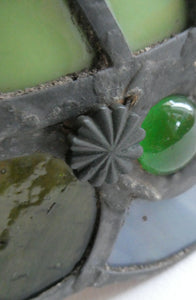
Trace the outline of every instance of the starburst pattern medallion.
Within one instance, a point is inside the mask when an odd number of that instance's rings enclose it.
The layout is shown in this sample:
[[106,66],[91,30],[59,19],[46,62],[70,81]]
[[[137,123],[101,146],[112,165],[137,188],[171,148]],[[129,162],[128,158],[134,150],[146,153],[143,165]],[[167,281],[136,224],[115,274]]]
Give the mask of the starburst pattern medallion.
[[132,165],[132,160],[136,159],[142,155],[142,148],[138,143],[144,138],[145,134],[143,129],[139,127],[140,123],[140,119],[138,115],[130,112],[126,106],[120,104],[116,104],[110,107],[101,104],[92,116],[80,116],[77,120],[77,130],[75,135],[71,134],[68,136],[70,143],[70,151],[68,157],[69,163],[71,167],[75,172],[78,178],[82,181],[88,181],[95,186],[100,186],[104,183],[111,184],[118,181],[119,175],[131,173]]

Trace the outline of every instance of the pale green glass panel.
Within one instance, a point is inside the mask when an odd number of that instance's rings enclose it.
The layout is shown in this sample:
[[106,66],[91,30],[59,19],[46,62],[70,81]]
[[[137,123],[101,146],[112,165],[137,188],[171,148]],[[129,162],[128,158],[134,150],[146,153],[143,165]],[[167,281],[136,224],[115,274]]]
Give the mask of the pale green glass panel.
[[132,51],[135,51],[146,47],[170,37],[172,35],[180,32],[186,27],[187,19],[187,9],[185,0],[115,0],[107,0],[107,2],[118,22],[121,28]]
[[74,72],[90,67],[93,56],[92,50],[77,26],[73,23],[69,9],[66,0],[0,0],[0,92],[7,92],[26,88],[58,78],[63,75]]

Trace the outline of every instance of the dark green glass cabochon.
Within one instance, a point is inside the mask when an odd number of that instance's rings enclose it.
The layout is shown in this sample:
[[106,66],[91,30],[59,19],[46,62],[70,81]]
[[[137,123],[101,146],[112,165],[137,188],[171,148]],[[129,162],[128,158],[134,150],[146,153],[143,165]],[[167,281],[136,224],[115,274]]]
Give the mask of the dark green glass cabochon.
[[196,105],[185,96],[173,95],[165,98],[152,107],[144,121],[142,127],[146,132],[146,138],[140,143],[143,148],[143,154],[139,160],[144,169],[151,173],[159,175],[166,175],[174,173],[185,166],[196,154]]
[[41,291],[65,276],[71,272],[76,264],[79,262],[87,247],[93,230],[96,217],[96,201],[93,188],[87,183],[82,183],[76,180],[68,166],[62,160],[54,158],[50,155],[37,153],[29,156],[17,158],[0,162],[0,300],[21,300]]

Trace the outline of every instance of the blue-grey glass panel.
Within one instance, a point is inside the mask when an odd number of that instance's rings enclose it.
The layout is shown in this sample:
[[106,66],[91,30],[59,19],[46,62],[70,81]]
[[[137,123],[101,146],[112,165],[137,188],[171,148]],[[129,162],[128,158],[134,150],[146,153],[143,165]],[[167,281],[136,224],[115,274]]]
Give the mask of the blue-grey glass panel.
[[133,201],[129,211],[115,243],[110,257],[108,263],[113,266],[123,266],[139,264],[145,264],[165,258],[196,242],[196,184],[194,187],[177,197],[157,202],[153,202],[146,200],[138,199]]

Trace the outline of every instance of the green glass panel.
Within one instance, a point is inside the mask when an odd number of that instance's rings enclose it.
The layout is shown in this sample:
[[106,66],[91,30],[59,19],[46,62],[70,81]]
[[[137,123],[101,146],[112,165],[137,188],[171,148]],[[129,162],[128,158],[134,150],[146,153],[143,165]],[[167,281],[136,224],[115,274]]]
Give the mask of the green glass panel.
[[93,54],[83,35],[79,32],[79,28],[73,23],[69,9],[68,10],[67,0],[0,0],[0,92],[7,92],[34,86],[40,83],[59,78],[60,76],[79,71],[90,66],[92,60]]
[[7,300],[20,300],[28,297],[44,289],[64,277],[72,271],[75,265],[79,262],[85,251],[90,239],[96,217],[96,201],[93,188],[87,183],[82,183],[76,180],[68,166],[62,160],[54,158],[49,155],[43,154],[35,154],[26,157],[22,157],[0,162],[0,299]]
[[151,173],[162,175],[171,174],[185,166],[196,154],[196,105],[184,96],[173,95],[165,98],[152,107],[144,121],[142,127],[146,132],[146,138],[140,143],[143,148],[143,154],[139,160],[145,170]]
[[107,2],[115,16],[126,38],[131,50],[134,51],[145,48],[145,47],[155,43],[160,42],[166,38],[168,38],[172,35],[180,32],[186,27],[187,19],[187,9],[185,0],[115,0],[107,0]]

